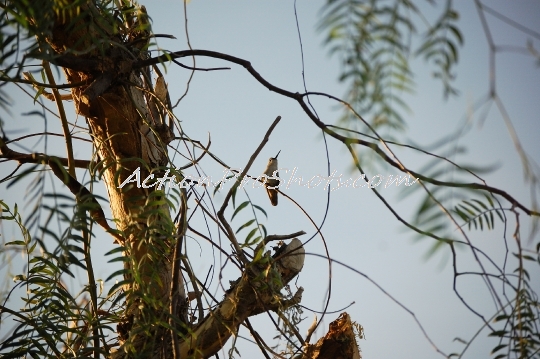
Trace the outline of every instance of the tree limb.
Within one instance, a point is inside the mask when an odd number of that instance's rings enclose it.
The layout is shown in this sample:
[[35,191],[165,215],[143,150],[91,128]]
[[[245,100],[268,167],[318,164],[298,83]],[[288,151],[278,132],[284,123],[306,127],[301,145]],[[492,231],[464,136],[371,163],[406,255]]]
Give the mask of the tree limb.
[[91,217],[103,228],[114,237],[116,242],[120,244],[124,243],[125,239],[109,226],[104,213],[103,210],[93,194],[66,171],[54,157],[49,157],[48,164],[55,175],[58,178],[65,184],[74,195],[90,202],[93,206],[93,208],[89,210]]
[[[300,303],[303,288],[299,289],[298,293],[289,301],[276,302],[276,296],[282,288],[302,270],[305,257],[305,251],[300,240],[294,238],[285,248],[281,259],[276,260],[275,256],[267,257],[269,261],[249,262],[249,270],[244,271],[243,275],[231,287],[226,293],[223,301],[202,320],[198,325],[188,332],[178,345],[180,357],[194,359],[208,358],[217,353],[224,345],[231,335],[237,331],[238,326],[251,316],[259,314],[268,310],[276,310],[284,306]],[[268,275],[261,278],[260,273],[266,269],[266,265],[272,265],[275,270],[271,270]],[[113,352],[113,359],[125,358],[126,353],[122,351]],[[274,274],[277,278],[269,277]]]
[[235,183],[231,188],[227,194],[225,198],[222,206],[218,212],[218,217],[223,225],[226,229],[229,238],[233,244],[236,250],[240,260],[247,264],[248,262],[243,253],[235,237],[234,232],[224,217],[224,213],[227,207],[233,192],[239,185],[242,180],[247,173],[255,159],[258,155],[268,140],[270,135],[273,130],[277,125],[281,119],[281,116],[277,116],[277,117],[267,131],[262,141],[258,147],[252,155],[249,160],[242,172],[238,177]]
[[163,55],[145,60],[136,61],[133,65],[134,68],[139,68],[166,61],[172,58],[180,58],[190,56],[203,56],[221,59],[243,66],[257,81],[270,90],[279,94],[296,100],[300,105],[304,111],[315,124],[327,134],[345,144],[349,144],[353,143],[368,147],[378,154],[385,161],[402,172],[410,174],[416,178],[435,185],[450,187],[467,188],[487,191],[501,196],[530,216],[540,216],[540,212],[530,210],[506,192],[497,188],[477,183],[466,183],[439,181],[410,170],[402,166],[389,157],[377,144],[359,139],[343,136],[332,130],[315,115],[304,101],[304,98],[310,94],[315,95],[321,95],[342,102],[333,96],[321,93],[294,93],[278,87],[272,84],[265,79],[254,69],[249,61],[229,55],[213,51],[203,50],[184,50]]
[[[16,161],[21,164],[27,163],[42,164],[47,164],[51,156],[41,153],[35,153],[27,154],[12,150],[6,145],[5,140],[0,138],[0,158],[3,158]],[[76,159],[74,161],[74,166],[78,168],[82,168],[87,169],[92,163],[92,161]],[[68,159],[66,158],[54,157],[58,162],[64,166],[68,166]]]

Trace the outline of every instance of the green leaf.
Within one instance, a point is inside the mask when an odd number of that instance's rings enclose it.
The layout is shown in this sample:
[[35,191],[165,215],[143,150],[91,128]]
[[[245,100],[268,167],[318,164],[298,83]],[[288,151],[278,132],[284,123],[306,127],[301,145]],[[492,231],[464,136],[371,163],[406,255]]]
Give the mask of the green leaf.
[[494,331],[489,334],[488,336],[493,337],[504,337],[507,333],[508,335],[508,331],[504,330],[497,330],[499,331]]
[[498,210],[495,211],[495,212],[503,223],[505,222],[503,218],[502,211]]
[[265,216],[267,219],[268,217],[266,211],[261,207],[257,205],[253,204],[253,207],[257,209],[262,212]]
[[259,224],[259,228],[261,229],[263,233],[263,237],[267,237],[267,232],[266,228],[263,224]]
[[245,245],[249,245],[249,240],[257,233],[258,229],[259,228],[254,228],[254,229],[250,231],[246,237],[245,241],[244,242]]
[[131,259],[127,256],[119,256],[121,257],[116,257],[108,261],[107,263],[122,262],[129,262],[130,260]]
[[110,254],[120,253],[126,251],[126,247],[122,246],[118,247],[117,247],[111,250],[106,253],[105,252],[105,256],[112,255]]
[[258,262],[262,257],[264,253],[264,248],[260,248],[259,250],[255,252],[255,256],[254,257],[253,262]]
[[28,175],[28,174],[36,172],[36,168],[37,169],[39,165],[32,165],[31,167],[22,172],[18,175],[13,178],[7,186],[7,190],[8,189],[22,179]]
[[463,206],[465,205],[459,204],[458,205],[458,206],[465,210],[468,213],[472,216],[476,216],[476,213],[467,207]]
[[26,242],[19,240],[15,241],[5,243],[6,246],[11,245],[16,245],[25,246],[26,244]]
[[448,30],[455,36],[461,46],[464,42],[463,37],[461,33],[457,27],[451,24],[448,25]]
[[501,321],[506,320],[510,317],[508,315],[504,314],[497,316],[494,320],[494,322],[498,322]]
[[109,275],[105,281],[106,282],[115,277],[120,275],[124,275],[129,271],[126,269],[121,269],[116,271],[110,275]]
[[250,241],[246,243],[248,244],[246,245],[251,246],[258,243],[262,238],[261,236],[258,236],[254,238]]
[[469,206],[475,210],[476,210],[476,212],[472,212],[472,214],[476,215],[478,213],[482,212],[480,208],[471,203],[471,202],[464,200],[463,203],[465,203]]
[[250,220],[238,228],[236,232],[234,233],[237,234],[243,229],[248,227],[253,223],[255,222],[255,219],[251,219],[253,220]]
[[469,217],[457,207],[455,207],[454,210],[454,212],[460,216],[460,218],[466,222],[467,222],[469,221]]
[[472,199],[472,201],[478,203],[483,209],[487,210],[488,208],[483,202],[477,199]]
[[237,214],[249,204],[249,201],[245,201],[237,207],[233,214],[231,218],[231,222],[233,220],[236,215]]

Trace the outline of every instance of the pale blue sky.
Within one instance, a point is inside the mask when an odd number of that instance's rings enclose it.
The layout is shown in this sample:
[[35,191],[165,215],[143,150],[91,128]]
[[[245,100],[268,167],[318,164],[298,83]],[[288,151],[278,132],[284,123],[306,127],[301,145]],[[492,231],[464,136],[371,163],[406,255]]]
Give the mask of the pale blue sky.
[[[453,340],[456,336],[468,340],[481,327],[481,322],[462,305],[452,290],[452,268],[446,261],[448,253],[441,253],[429,261],[423,260],[430,241],[412,242],[412,236],[368,189],[344,188],[332,192],[328,216],[323,231],[331,256],[366,274],[414,313],[436,345],[447,354],[461,349],[463,345]],[[305,177],[326,173],[325,147],[319,131],[294,101],[270,92],[254,80],[243,68],[214,59],[197,58],[198,67],[232,66],[230,71],[196,72],[188,94],[175,111],[189,137],[205,143],[209,132],[212,139],[211,150],[232,167],[244,166],[276,116],[281,115],[282,119],[253,168],[253,173],[262,172],[268,158],[281,150],[279,167],[294,168]],[[479,123],[477,114],[467,119],[472,104],[487,93],[489,76],[487,46],[473,1],[457,1],[456,5],[461,17],[459,25],[466,40],[457,71],[460,97],[444,102],[440,83],[432,79],[423,60],[413,62],[417,93],[404,97],[413,112],[405,115],[408,128],[406,135],[417,143],[429,144],[465,125],[469,128],[459,142],[469,149],[468,153],[452,159],[469,164],[500,164],[498,172],[484,176],[489,184],[503,189],[530,207],[530,193],[523,181],[523,170],[504,122],[493,105],[484,123]],[[192,47],[222,52],[249,60],[258,72],[271,83],[291,91],[303,91],[300,52],[292,1],[205,0],[188,3],[189,33]],[[429,358],[438,357],[410,315],[361,276],[336,265],[333,269],[332,297],[328,310],[335,311],[355,302],[347,311],[355,321],[364,326],[367,339],[359,342],[365,358]],[[497,56],[498,90],[524,148],[536,160],[540,151],[538,115],[540,111],[540,71],[533,58],[523,54],[505,53]],[[337,82],[340,64],[321,47],[323,36],[315,31],[323,1],[298,0],[297,7],[304,52],[307,89],[342,96],[347,88]],[[163,1],[145,3],[156,33],[174,34],[178,40],[159,40],[160,47],[172,50],[186,50],[182,2]],[[281,197],[279,206],[271,207],[264,190],[250,189],[248,193],[254,202],[264,207],[270,218],[265,222],[270,234],[288,234],[302,229],[313,235],[314,228],[293,205]],[[297,283],[305,288],[302,305],[321,311],[327,288],[328,267],[324,260],[309,255]],[[540,33],[540,3],[533,1],[497,1],[489,1],[491,7]],[[285,192],[302,205],[318,224],[325,212],[326,192],[321,188],[309,189],[295,186]],[[460,279],[459,286],[465,298],[478,310],[490,317],[493,308],[492,301],[479,279]],[[488,15],[496,43],[524,46],[529,37]],[[499,260],[504,249],[500,221],[495,232],[471,233],[474,242]],[[348,153],[342,145],[328,138],[332,171],[349,176],[350,164]],[[418,205],[416,197],[397,202],[401,188],[379,190],[404,218],[410,219]],[[199,240],[190,247],[198,276],[204,277],[213,258],[210,249]],[[166,77],[173,101],[184,92],[189,71],[171,66]],[[484,331],[467,352],[466,358],[487,358],[495,342],[487,339]],[[315,98],[313,102],[322,120],[332,124],[339,114],[331,101]],[[267,317],[261,315],[252,322],[268,343],[276,333]],[[25,100],[14,96],[13,118],[7,120],[6,128],[28,128],[28,123],[15,122],[25,109],[20,107]],[[237,343],[244,358],[263,357],[255,346],[240,339]],[[405,151],[396,153],[411,168],[418,169],[426,162]],[[203,164],[207,175],[221,179],[222,169],[208,161]],[[461,268],[477,269],[464,249],[459,253]],[[104,279],[112,270],[96,257],[97,276]],[[306,248],[307,252],[323,253],[322,241],[317,236]],[[326,316],[314,339],[326,333],[329,324],[338,314]],[[113,248],[112,241],[106,239],[95,247],[97,256]],[[2,196],[9,204],[21,198],[2,185]],[[304,334],[314,315],[305,309],[300,333]],[[238,273],[231,269],[224,272],[224,282],[236,279]],[[79,147],[76,157],[87,158],[87,148]],[[522,215],[525,239],[529,221]],[[234,219],[233,229],[244,222]],[[511,224],[507,235],[510,240],[513,229]],[[540,48],[539,41],[534,39],[535,48]],[[215,200],[219,204],[223,197],[218,195]],[[50,126],[58,126],[51,117]],[[190,58],[182,61],[190,66]],[[428,2],[419,1],[424,8]]]

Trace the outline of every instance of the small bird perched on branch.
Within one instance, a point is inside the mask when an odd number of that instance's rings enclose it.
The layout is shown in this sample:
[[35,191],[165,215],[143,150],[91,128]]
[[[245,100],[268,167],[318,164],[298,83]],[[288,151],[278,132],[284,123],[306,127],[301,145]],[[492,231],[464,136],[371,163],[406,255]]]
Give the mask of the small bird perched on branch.
[[277,158],[280,152],[274,157],[269,159],[266,169],[263,173],[268,177],[265,183],[266,188],[270,201],[273,206],[277,206],[278,202],[278,193],[277,189],[272,189],[268,187],[275,187],[279,185],[280,181],[275,177],[279,177],[279,173],[276,172],[274,178],[274,172],[278,170],[278,162]]

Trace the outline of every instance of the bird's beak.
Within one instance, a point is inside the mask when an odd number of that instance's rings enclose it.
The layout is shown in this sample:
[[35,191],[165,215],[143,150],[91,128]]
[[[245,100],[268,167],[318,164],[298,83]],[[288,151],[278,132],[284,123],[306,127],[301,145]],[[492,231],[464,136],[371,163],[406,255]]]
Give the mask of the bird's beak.
[[277,158],[278,156],[281,151],[281,149],[276,156],[274,158],[278,159]]

